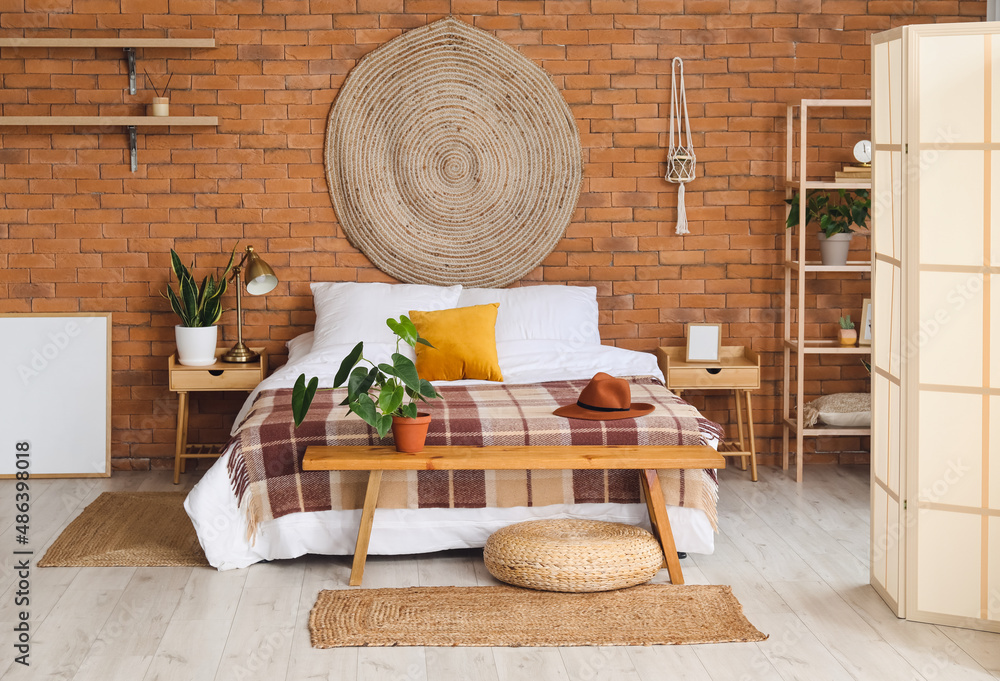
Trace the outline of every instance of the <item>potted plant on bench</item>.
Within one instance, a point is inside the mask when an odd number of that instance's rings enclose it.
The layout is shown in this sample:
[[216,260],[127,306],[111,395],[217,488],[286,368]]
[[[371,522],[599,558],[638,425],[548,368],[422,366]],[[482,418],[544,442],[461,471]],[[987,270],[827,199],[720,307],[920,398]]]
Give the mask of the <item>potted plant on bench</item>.
[[[397,451],[412,453],[422,451],[431,418],[429,414],[419,412],[417,402],[440,397],[429,381],[419,378],[414,362],[399,352],[399,343],[404,342],[413,348],[418,343],[434,347],[420,336],[410,319],[404,315],[397,320],[390,318],[385,322],[397,337],[395,353],[391,356],[392,364],[376,364],[363,356],[363,342],[359,342],[343,360],[336,375],[332,390],[346,385],[348,394],[343,404],[378,432],[379,437],[384,437],[391,428]],[[318,378],[306,379],[305,374],[300,374],[293,388],[292,401],[294,422],[297,427],[304,420],[318,387]]]
[[[820,229],[819,242],[822,264],[829,266],[842,266],[846,264],[851,240],[855,233],[867,234],[871,232],[867,226],[871,204],[869,191],[864,189],[852,190],[840,189],[835,193],[816,191],[808,191],[805,209],[805,225],[818,223]],[[799,224],[800,196],[797,192],[793,198],[785,201],[791,206],[786,221],[786,228],[791,228]]]

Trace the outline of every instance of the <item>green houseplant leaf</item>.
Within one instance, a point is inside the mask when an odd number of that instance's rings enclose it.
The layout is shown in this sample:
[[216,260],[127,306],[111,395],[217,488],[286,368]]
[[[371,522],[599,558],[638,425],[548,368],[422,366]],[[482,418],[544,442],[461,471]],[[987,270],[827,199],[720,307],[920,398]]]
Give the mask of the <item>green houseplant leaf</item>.
[[300,374],[295,383],[293,388],[292,401],[292,406],[294,423],[296,427],[300,425],[304,419],[312,402],[318,387],[318,377],[312,377],[307,384],[305,374]]
[[225,269],[217,279],[214,273],[203,278],[200,286],[174,250],[170,251],[171,270],[177,280],[177,292],[168,286],[165,296],[170,303],[172,311],[181,319],[181,326],[190,327],[206,327],[215,325],[221,316],[223,309],[221,300],[228,287],[228,277],[231,272],[236,250],[235,245]]
[[[397,351],[391,355],[392,364],[384,363],[376,364],[364,357],[363,342],[359,342],[342,361],[335,377],[333,389],[346,385],[347,396],[341,404],[348,406],[350,413],[356,414],[377,431],[380,437],[384,437],[391,428],[393,416],[416,418],[418,414],[417,402],[440,397],[430,382],[420,378],[413,361],[398,351],[401,342],[413,346],[419,343],[430,344],[420,337],[415,326],[404,314],[397,320],[389,318],[386,325],[397,335]],[[307,385],[303,374],[293,390],[293,410],[297,426],[305,416],[312,398],[308,393],[308,386],[313,385],[314,378]],[[296,403],[298,393],[303,394],[303,399]]]

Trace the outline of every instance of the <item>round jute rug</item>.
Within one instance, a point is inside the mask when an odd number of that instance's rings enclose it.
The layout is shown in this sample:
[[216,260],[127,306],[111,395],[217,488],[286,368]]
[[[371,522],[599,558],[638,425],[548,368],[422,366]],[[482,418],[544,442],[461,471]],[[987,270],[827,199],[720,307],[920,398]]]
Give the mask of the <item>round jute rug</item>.
[[485,32],[450,17],[401,35],[368,55],[351,72],[332,107],[327,128],[325,154],[326,173],[335,211],[350,241],[379,268],[402,282],[497,287],[516,281],[538,266],[561,239],[577,205],[583,173],[579,134],[570,109],[546,73],[513,48]]

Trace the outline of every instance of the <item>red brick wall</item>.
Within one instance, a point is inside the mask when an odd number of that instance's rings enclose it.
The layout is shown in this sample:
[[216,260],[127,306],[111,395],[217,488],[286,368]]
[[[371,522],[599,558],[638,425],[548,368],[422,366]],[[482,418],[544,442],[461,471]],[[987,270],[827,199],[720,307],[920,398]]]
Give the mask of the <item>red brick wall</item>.
[[[686,321],[722,322],[726,342],[748,344],[765,354],[765,381],[756,403],[760,452],[779,454],[780,357],[783,136],[785,103],[805,97],[867,97],[870,33],[909,22],[982,20],[985,1],[811,0],[4,0],[0,14],[0,36],[211,37],[218,42],[214,50],[139,50],[139,65],[154,74],[172,73],[171,113],[219,116],[218,129],[139,131],[139,172],[129,173],[126,138],[120,129],[0,128],[0,312],[109,311],[114,312],[114,467],[161,468],[171,466],[175,405],[166,387],[165,357],[173,351],[173,317],[159,293],[166,283],[170,247],[203,267],[220,266],[235,242],[255,244],[277,271],[282,283],[271,295],[246,300],[246,336],[282,358],[284,341],[311,328],[312,321],[310,281],[387,279],[342,237],[325,184],[321,154],[326,118],[339,86],[359,58],[403,31],[452,13],[515,46],[549,72],[574,110],[586,154],[585,180],[579,208],[562,244],[527,280],[597,285],[600,292],[603,337],[612,344],[643,350],[681,342]],[[120,49],[0,48],[1,114],[142,114],[153,93],[147,88],[128,96]],[[674,236],[676,188],[662,181],[670,64],[672,56],[684,57],[700,175],[686,193],[691,236]],[[868,281],[831,277],[817,284],[809,301],[824,308],[809,322],[817,335],[831,336],[840,311],[858,313]],[[830,162],[850,161],[850,147],[866,134],[864,119],[818,123],[814,139]],[[868,388],[864,370],[852,360],[819,365],[808,374],[808,393]],[[193,439],[222,437],[240,402],[202,395],[192,416]],[[807,442],[822,452],[861,451],[867,443],[842,438]],[[725,398],[692,396],[695,403],[720,420],[729,420]],[[227,338],[234,334],[232,313],[224,318]],[[821,452],[808,458],[815,462],[838,458]]]

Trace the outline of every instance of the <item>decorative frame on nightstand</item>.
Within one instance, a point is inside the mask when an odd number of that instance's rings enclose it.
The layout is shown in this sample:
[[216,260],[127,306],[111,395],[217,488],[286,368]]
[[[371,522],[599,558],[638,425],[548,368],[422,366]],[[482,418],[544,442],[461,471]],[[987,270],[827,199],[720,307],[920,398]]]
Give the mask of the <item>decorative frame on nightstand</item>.
[[[218,458],[223,452],[224,444],[187,444],[189,404],[188,392],[233,391],[251,392],[267,376],[268,358],[264,348],[251,348],[261,354],[254,361],[238,364],[223,363],[219,361],[209,366],[185,366],[178,363],[175,355],[171,355],[168,360],[169,390],[178,393],[178,405],[174,473],[174,484],[178,484],[180,474],[184,472],[186,460],[194,458]],[[225,347],[216,350],[216,358],[228,351]]]
[[[720,362],[687,362],[685,347],[661,347],[656,350],[657,361],[666,381],[666,387],[679,396],[685,390],[730,390],[735,400],[739,449],[726,443],[721,443],[719,450],[723,455],[739,457],[741,470],[746,470],[748,458],[752,482],[758,479],[751,391],[760,389],[760,357],[755,351],[741,346],[725,346],[721,348]],[[744,434],[744,422],[742,405],[745,401],[746,409],[746,438]]]

